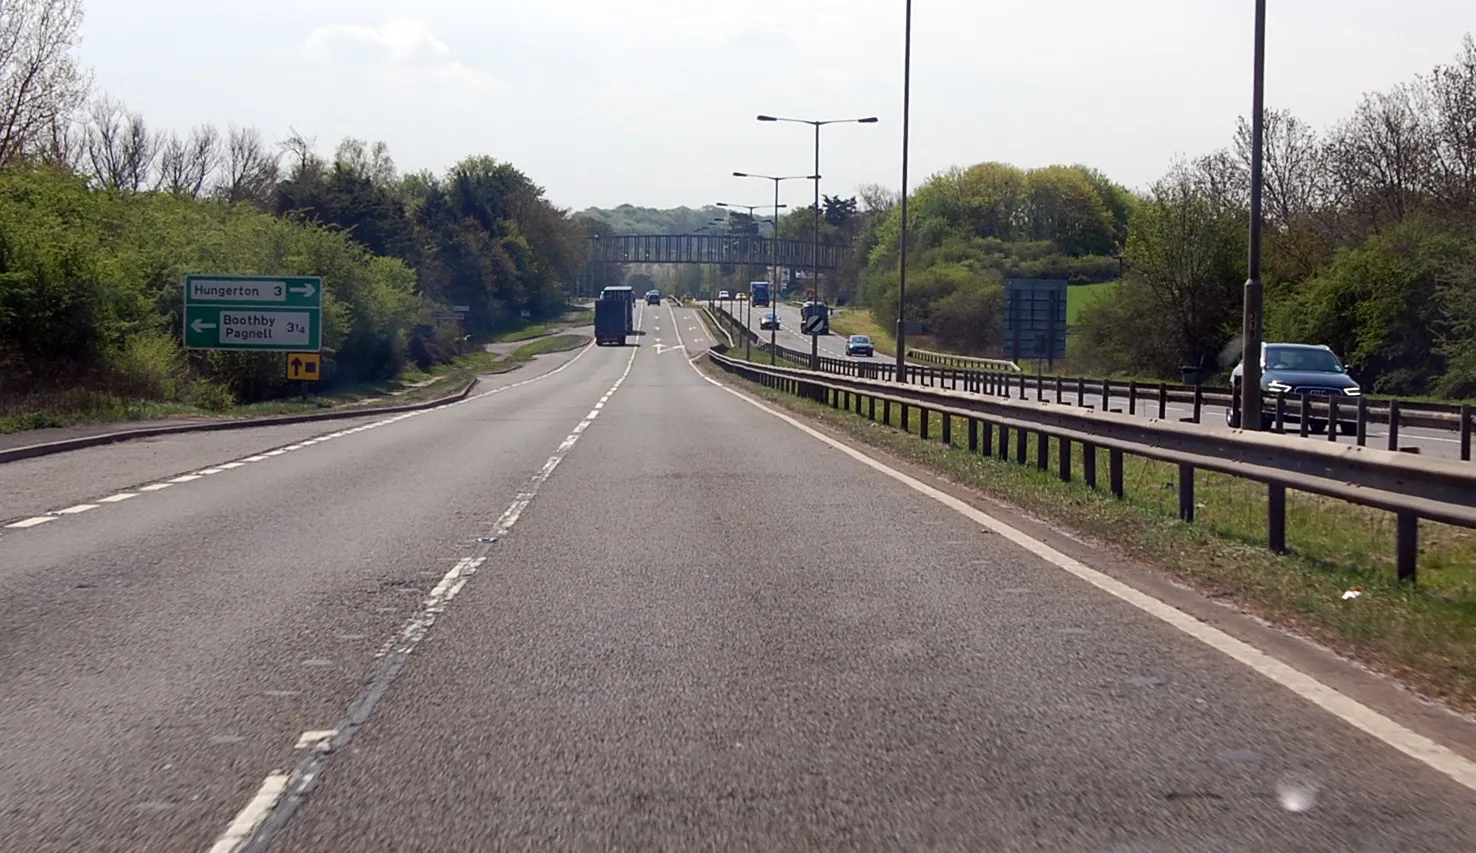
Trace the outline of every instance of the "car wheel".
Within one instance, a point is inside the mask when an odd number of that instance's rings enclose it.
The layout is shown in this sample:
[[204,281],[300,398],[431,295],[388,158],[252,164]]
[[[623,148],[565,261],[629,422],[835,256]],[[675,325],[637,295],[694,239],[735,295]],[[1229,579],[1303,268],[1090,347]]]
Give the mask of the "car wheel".
[[1341,434],[1345,436],[1356,436],[1357,432],[1357,426],[1356,422],[1340,422],[1339,427]]

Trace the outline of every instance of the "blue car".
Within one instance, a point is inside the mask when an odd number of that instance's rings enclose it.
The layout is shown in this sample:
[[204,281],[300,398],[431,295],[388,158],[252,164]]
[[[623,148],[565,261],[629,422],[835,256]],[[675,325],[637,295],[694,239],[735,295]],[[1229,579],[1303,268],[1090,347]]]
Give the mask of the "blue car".
[[846,349],[847,356],[857,356],[874,357],[874,347],[871,340],[867,335],[850,335],[847,342]]

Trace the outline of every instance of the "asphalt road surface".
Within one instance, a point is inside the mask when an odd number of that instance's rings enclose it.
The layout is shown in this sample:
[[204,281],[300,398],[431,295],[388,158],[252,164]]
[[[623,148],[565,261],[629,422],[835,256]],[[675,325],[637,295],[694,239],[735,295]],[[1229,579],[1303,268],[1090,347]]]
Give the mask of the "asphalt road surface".
[[[1422,456],[1459,461],[1459,438],[1453,430],[1438,430],[1405,427],[1400,430],[1400,448],[1415,448]],[[780,318],[781,328],[776,335],[779,345],[809,353],[810,337],[799,333],[801,322],[798,308],[780,303],[775,309]],[[1200,422],[1207,429],[1228,430],[1225,420],[1226,410],[1221,406],[1202,406]],[[819,337],[819,348],[822,355],[837,358],[845,358],[846,337],[834,335]],[[1193,404],[1172,402],[1166,406],[1166,417],[1176,421],[1184,421],[1193,417]],[[1370,425],[1367,431],[1367,441],[1370,446],[1387,447],[1387,429],[1382,425]],[[1158,413],[1157,402],[1140,396],[1135,410],[1146,417],[1156,417]],[[758,329],[762,315],[771,309],[754,307],[750,326],[767,340],[769,331]],[[1112,407],[1127,412],[1129,401],[1125,395],[1113,395],[1110,399]],[[744,304],[736,301],[733,315],[743,321],[750,320]],[[1100,388],[1094,395],[1089,389],[1085,399],[1089,406],[1101,406]],[[1073,404],[1077,398],[1075,386],[1065,389],[1063,400]],[[1026,388],[1027,399],[1036,400],[1036,390],[1033,385]],[[1354,437],[1338,435],[1335,440],[1345,443],[1354,443]],[[1053,402],[1055,398],[1054,387],[1045,391],[1045,399]],[[1329,440],[1326,434],[1308,437],[1312,440]],[[879,353],[875,358],[891,360],[891,356]],[[1012,390],[1012,396],[1018,397],[1018,390]],[[1296,431],[1293,423],[1288,431]]]
[[1415,737],[1425,718],[1380,715],[1146,597],[1120,590],[975,512],[970,513],[711,382],[687,361],[708,344],[692,310],[643,306],[638,347],[592,347],[542,364],[463,403],[404,417],[298,432],[177,437],[148,455],[126,444],[0,466],[0,494],[26,484],[9,516],[92,504],[36,526],[0,530],[0,851],[480,851],[502,849],[935,849],[1105,851],[1448,851],[1476,849],[1476,763]]

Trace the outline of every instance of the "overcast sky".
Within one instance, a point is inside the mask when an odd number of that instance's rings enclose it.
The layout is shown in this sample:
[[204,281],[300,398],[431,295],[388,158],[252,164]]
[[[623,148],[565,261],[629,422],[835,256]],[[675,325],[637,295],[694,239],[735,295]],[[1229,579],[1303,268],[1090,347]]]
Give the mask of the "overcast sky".
[[[157,126],[184,129],[201,121],[255,125],[274,140],[294,128],[314,137],[326,153],[344,135],[387,142],[400,170],[443,169],[468,154],[484,153],[515,164],[568,208],[766,202],[773,184],[730,177],[733,171],[803,176],[812,172],[813,131],[801,125],[759,124],[757,113],[819,119],[879,116],[880,124],[830,127],[823,138],[823,191],[850,196],[861,182],[900,186],[904,1],[898,0],[122,0],[88,0],[81,59],[95,71],[96,87],[122,99]],[[914,11],[910,185],[941,169],[996,159],[1028,168],[1058,162],[1091,164],[1129,186],[1142,187],[1163,173],[1175,154],[1198,155],[1230,143],[1237,115],[1249,114],[1253,0],[916,0]],[[1464,32],[1476,27],[1471,0],[1270,0],[1266,98],[1322,128],[1346,115],[1364,92],[1388,87],[1454,58]],[[800,204],[813,190],[789,183],[786,196]]]

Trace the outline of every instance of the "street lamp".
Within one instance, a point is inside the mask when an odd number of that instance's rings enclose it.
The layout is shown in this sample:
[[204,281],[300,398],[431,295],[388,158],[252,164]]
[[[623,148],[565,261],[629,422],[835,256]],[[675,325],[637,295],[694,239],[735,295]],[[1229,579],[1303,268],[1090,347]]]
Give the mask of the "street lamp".
[[[771,312],[778,318],[777,307],[775,302],[780,285],[778,259],[778,230],[779,212],[784,206],[779,203],[779,189],[781,181],[802,179],[815,180],[818,188],[819,172],[811,176],[772,176],[738,172],[733,173],[735,177],[764,179],[774,181],[774,213],[771,240],[772,280],[770,295]],[[771,327],[770,353],[772,366],[777,363],[777,321]],[[818,337],[812,339],[812,350],[818,346]],[[752,299],[749,298],[749,324],[751,328],[751,307]],[[815,356],[812,351],[812,370],[815,366]]]
[[1262,201],[1264,118],[1264,65],[1266,0],[1256,0],[1255,11],[1253,58],[1253,105],[1251,155],[1248,278],[1244,286],[1242,339],[1243,343],[1241,393],[1241,428],[1249,430],[1260,430],[1262,412],[1260,359],[1262,346],[1264,289],[1261,277]]
[[[748,209],[750,220],[753,220],[753,210],[773,208],[771,235],[772,255],[774,259],[773,275],[775,276],[772,286],[770,298],[771,312],[773,308],[774,292],[778,287],[777,247],[779,211],[788,206],[778,203],[778,181],[796,179],[804,176],[773,178],[769,176],[750,175],[746,173],[734,172],[733,176],[744,177],[764,177],[775,181],[775,203],[771,205],[736,205]],[[752,293],[746,301],[746,314],[745,325],[747,330],[752,331]],[[776,363],[775,346],[775,329],[771,329],[771,364]],[[751,358],[751,342],[745,333],[745,352],[747,358]],[[731,207],[736,206],[719,203],[720,206]]]
[[[759,115],[756,120],[766,122],[787,122],[813,125],[815,134],[815,173],[813,179],[815,183],[814,212],[814,240],[811,276],[817,299],[820,299],[819,284],[819,265],[821,238],[820,148],[821,138],[820,130],[824,125],[847,123],[867,124],[878,123],[878,118],[874,116],[856,119],[824,120],[811,120]],[[811,369],[818,369],[818,336],[812,336]]]
[[[759,205],[752,205],[732,204],[724,202],[717,202],[716,206],[731,210],[731,209],[742,208],[748,211],[748,216],[750,221],[755,221],[754,212],[757,209],[767,209],[769,206]],[[777,220],[777,210],[787,208],[787,205],[779,205],[775,210],[775,215]]]
[[[696,230],[699,234],[713,228],[714,226],[726,224],[726,219],[722,217],[715,217]],[[698,257],[710,257],[716,254],[712,252],[701,252]],[[716,279],[716,264],[710,263],[707,265],[714,266],[714,283]],[[711,304],[711,295],[715,295],[715,291],[710,288],[710,296],[709,303]],[[703,263],[699,261],[699,271]],[[699,272],[699,280],[701,276]],[[704,245],[711,245],[704,243]]]
[[904,308],[905,304],[908,224],[908,148],[909,137],[911,16],[912,1],[907,0],[905,7],[904,66],[904,82],[902,128],[902,152],[900,218],[899,283],[896,328],[896,381],[906,384],[907,380]]

